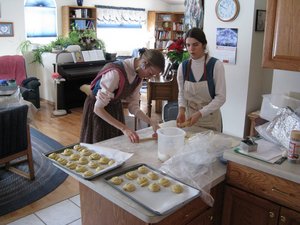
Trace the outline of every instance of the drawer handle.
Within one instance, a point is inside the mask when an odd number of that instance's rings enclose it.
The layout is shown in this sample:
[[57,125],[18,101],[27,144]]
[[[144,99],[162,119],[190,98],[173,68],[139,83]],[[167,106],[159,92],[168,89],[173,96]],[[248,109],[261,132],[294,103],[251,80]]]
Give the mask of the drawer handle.
[[286,220],[285,216],[280,216],[280,220],[284,223],[286,222]]
[[286,192],[280,190],[275,187],[272,187],[271,191],[272,190],[274,192],[280,193],[281,194],[288,195],[289,197],[290,194]]
[[274,218],[275,215],[274,212],[269,212],[269,216],[270,218]]

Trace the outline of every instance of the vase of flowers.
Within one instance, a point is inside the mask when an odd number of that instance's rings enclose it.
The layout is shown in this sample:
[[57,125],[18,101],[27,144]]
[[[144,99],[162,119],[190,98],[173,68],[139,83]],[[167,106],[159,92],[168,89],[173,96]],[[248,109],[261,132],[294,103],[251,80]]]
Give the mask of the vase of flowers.
[[174,42],[167,48],[167,56],[170,61],[172,64],[172,69],[177,69],[180,63],[185,60],[189,58],[189,54],[185,49],[184,41],[183,38],[179,38]]

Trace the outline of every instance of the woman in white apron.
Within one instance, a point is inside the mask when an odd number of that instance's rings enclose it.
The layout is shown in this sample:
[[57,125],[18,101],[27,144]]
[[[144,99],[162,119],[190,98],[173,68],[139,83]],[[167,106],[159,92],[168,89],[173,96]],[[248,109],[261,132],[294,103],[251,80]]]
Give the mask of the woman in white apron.
[[192,28],[186,33],[185,40],[186,47],[190,55],[190,59],[183,62],[179,65],[177,74],[178,90],[179,88],[178,99],[179,110],[177,118],[177,126],[179,127],[195,125],[217,131],[222,131],[222,120],[220,108],[226,101],[226,90],[225,75],[223,63],[215,58],[209,56],[206,51],[207,40],[203,31],[198,28]]

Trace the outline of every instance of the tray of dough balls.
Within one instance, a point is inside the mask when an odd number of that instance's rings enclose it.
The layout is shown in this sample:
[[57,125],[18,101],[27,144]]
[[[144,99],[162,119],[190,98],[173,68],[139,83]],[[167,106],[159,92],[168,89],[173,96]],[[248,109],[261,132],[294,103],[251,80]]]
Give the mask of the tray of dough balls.
[[106,147],[99,146],[92,144],[81,143],[79,144],[71,145],[59,150],[50,153],[45,155],[49,159],[56,165],[65,169],[71,172],[80,176],[85,179],[91,179],[102,174],[112,170],[120,166],[134,154],[128,153]]
[[147,209],[158,215],[165,215],[185,204],[200,195],[200,191],[158,170],[157,170],[146,164],[138,164],[127,168],[119,172],[105,177],[105,181],[111,186],[124,194]]

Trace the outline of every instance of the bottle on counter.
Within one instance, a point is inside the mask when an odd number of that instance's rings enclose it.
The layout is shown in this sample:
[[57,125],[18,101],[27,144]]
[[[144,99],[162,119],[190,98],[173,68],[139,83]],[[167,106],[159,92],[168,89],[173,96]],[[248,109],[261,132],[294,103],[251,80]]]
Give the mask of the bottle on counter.
[[290,141],[289,145],[288,154],[288,160],[291,162],[296,163],[300,163],[300,130],[292,130],[291,133]]

